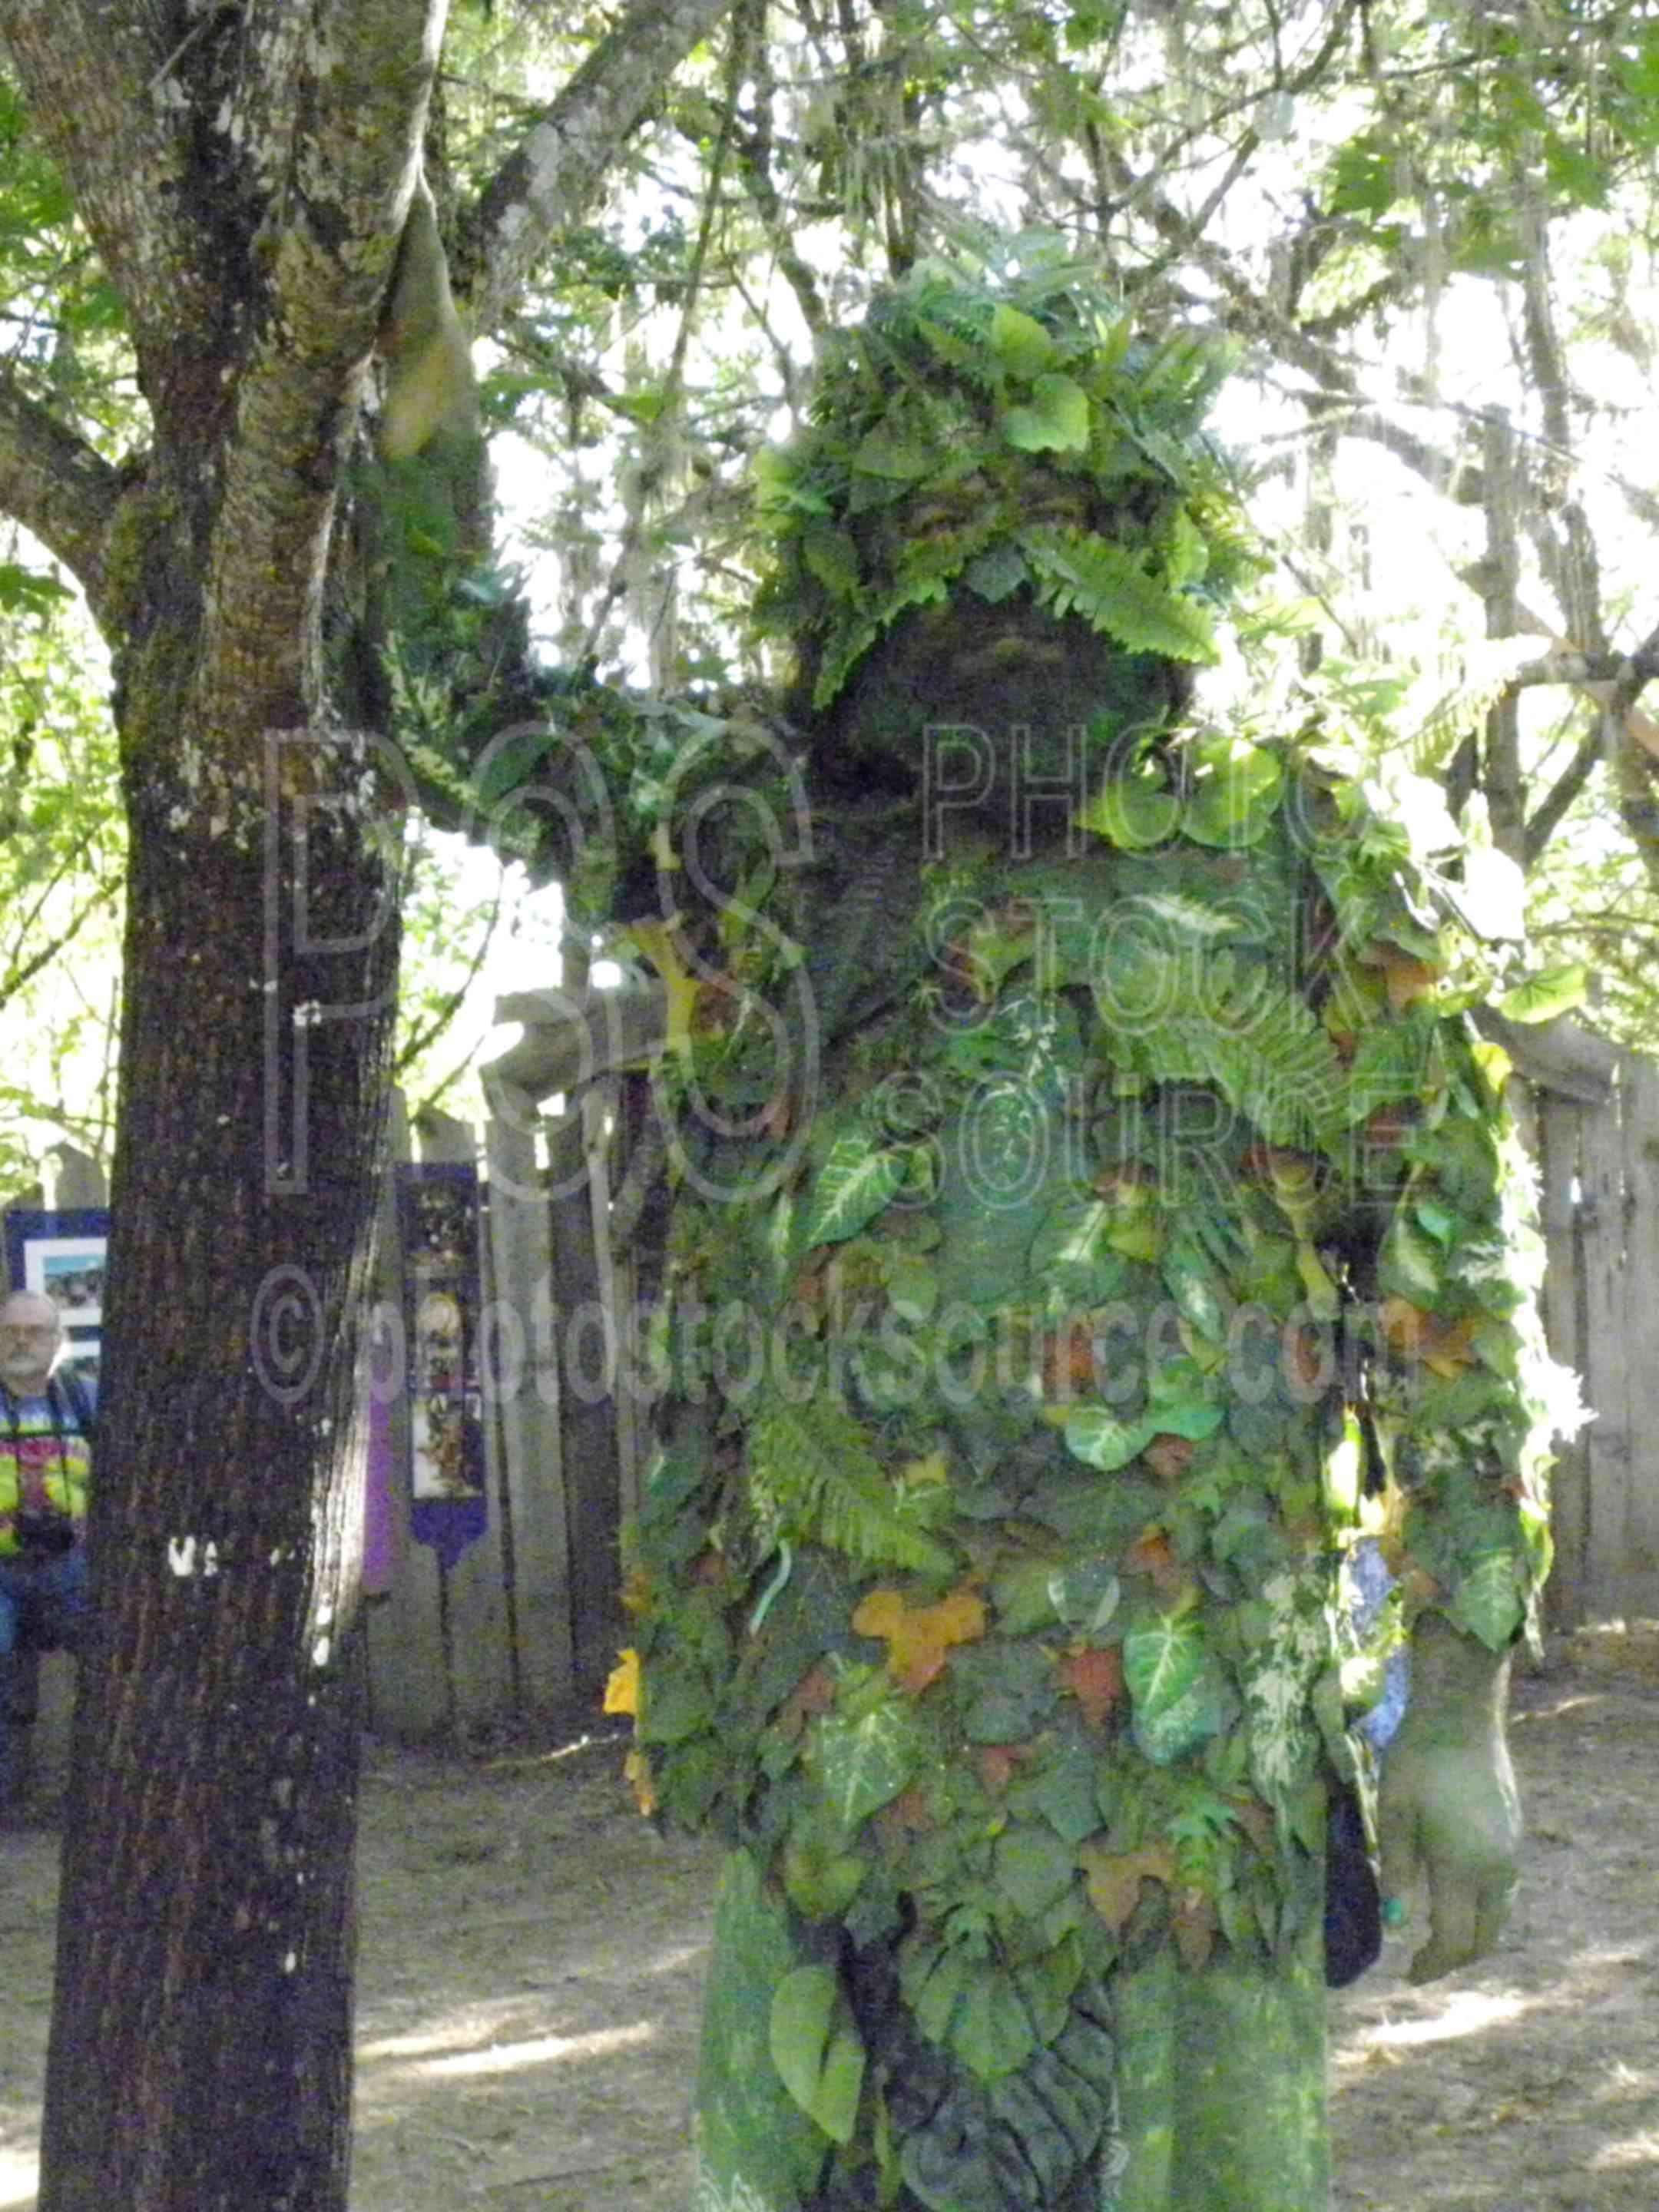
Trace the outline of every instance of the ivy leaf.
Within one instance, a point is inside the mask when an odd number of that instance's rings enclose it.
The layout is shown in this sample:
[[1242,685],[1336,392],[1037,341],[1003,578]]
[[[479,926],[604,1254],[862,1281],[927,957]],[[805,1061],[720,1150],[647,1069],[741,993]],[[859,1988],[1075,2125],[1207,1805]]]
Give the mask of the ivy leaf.
[[828,1966],[807,1965],[787,1974],[773,1996],[769,2024],[769,2046],[774,2065],[793,2099],[833,2141],[845,2145],[852,2137],[865,2066],[864,2051],[842,2005],[836,1977]]
[[1097,1831],[1102,1824],[1094,1755],[1081,1748],[1066,1752],[1049,1764],[1031,1783],[1019,1784],[1010,1798],[1021,1809],[1042,1816],[1067,1844],[1075,1844]]
[[1024,379],[1037,378],[1050,368],[1056,356],[1055,340],[1037,319],[1002,301],[993,310],[989,334],[991,350],[1006,370]]
[[950,2028],[950,2046],[981,2081],[994,2081],[1017,2070],[1036,2048],[1036,2039],[1027,2008],[1012,1978],[1001,1969],[981,1969],[969,1979],[957,2002]]
[[1053,374],[1037,376],[1033,385],[1031,404],[1006,408],[1000,422],[1007,443],[1020,452],[1060,451],[1079,452],[1087,450],[1090,428],[1088,399],[1083,389],[1071,377]]
[[884,1209],[902,1184],[909,1164],[906,1152],[881,1148],[860,1131],[847,1131],[836,1139],[814,1185],[803,1239],[806,1246],[846,1240]]
[[829,1716],[820,1725],[817,1746],[825,1793],[845,1828],[853,1829],[901,1793],[921,1763],[921,1747],[913,1726],[890,1695],[867,1714]]
[[1072,1850],[1051,1828],[1025,1821],[1013,1821],[997,1837],[993,1856],[993,1876],[997,1888],[1018,1914],[1029,1920],[1036,1920],[1070,1888],[1075,1870]]

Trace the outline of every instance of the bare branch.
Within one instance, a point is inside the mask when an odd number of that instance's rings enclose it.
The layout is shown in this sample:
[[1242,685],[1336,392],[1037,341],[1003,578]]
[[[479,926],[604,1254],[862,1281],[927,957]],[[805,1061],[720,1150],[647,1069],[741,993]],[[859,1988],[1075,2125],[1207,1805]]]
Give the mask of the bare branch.
[[590,206],[620,147],[651,113],[675,68],[720,21],[732,0],[634,0],[610,33],[599,40],[488,187],[467,229],[461,257],[461,289],[477,329],[491,329],[557,233],[579,220]]

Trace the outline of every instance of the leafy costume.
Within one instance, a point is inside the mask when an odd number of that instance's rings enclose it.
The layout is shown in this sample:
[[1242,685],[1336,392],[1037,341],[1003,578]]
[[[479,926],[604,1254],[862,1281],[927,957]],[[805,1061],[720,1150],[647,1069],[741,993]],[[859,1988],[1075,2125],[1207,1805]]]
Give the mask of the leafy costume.
[[797,743],[763,719],[648,708],[578,685],[562,719],[612,811],[573,872],[579,909],[635,915],[623,936],[668,985],[671,1045],[657,1079],[679,1188],[647,1359],[660,1441],[632,1543],[629,1600],[639,1623],[611,1702],[638,1714],[633,1776],[643,1804],[728,1837],[699,2085],[696,2212],[1301,2211],[1326,2201],[1322,1919],[1327,1776],[1355,1758],[1344,1729],[1345,1557],[1366,1513],[1398,1577],[1393,1617],[1436,1611],[1488,1688],[1546,1569],[1537,1242],[1501,1096],[1502,1065],[1462,1018],[1485,968],[1407,834],[1369,810],[1333,733],[1190,730],[1186,666],[1212,655],[1215,613],[1250,561],[1224,472],[1198,428],[1218,364],[1191,340],[1143,346],[1060,272],[988,287],[928,267],[841,344],[801,444],[763,463],[762,501],[778,556],[758,611],[798,651]]

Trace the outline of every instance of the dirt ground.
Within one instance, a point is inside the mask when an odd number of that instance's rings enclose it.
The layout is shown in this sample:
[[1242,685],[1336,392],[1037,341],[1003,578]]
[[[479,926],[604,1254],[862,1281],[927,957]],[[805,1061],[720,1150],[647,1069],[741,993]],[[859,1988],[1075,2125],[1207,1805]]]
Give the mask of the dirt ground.
[[[686,2103],[714,1866],[707,1846],[659,1839],[629,1810],[614,1738],[468,1759],[371,1750],[364,1796],[356,2211],[686,2212]],[[1400,1978],[1411,1943],[1395,1938],[1382,1967],[1332,2002],[1337,2212],[1607,2212],[1659,2203],[1659,1794],[1654,1747],[1659,1713],[1659,1628],[1582,1635],[1545,1670],[1518,1685],[1512,1742],[1532,1833],[1527,1878],[1508,1940],[1490,1967],[1417,1992]],[[34,2150],[46,2027],[57,1833],[46,1825],[0,1838],[0,2212],[33,2205]]]

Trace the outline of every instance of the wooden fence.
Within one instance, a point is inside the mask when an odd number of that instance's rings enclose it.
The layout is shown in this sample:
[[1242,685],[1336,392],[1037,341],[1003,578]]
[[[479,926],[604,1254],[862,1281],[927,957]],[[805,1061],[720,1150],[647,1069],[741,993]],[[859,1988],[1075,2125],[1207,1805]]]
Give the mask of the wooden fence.
[[1548,1593],[1547,1616],[1557,1628],[1620,1618],[1659,1618],[1659,1065],[1628,1052],[1616,1051],[1564,1023],[1505,1037],[1531,1096],[1531,1139],[1540,1172],[1540,1216],[1549,1258],[1543,1298],[1547,1334],[1554,1355],[1579,1372],[1584,1401],[1595,1413],[1575,1443],[1559,1448],[1552,1489],[1556,1563]]
[[[388,1485],[389,1537],[382,1586],[366,1605],[371,1710],[378,1729],[402,1738],[479,1734],[535,1712],[590,1709],[625,1631],[620,1601],[618,1529],[637,1499],[646,1438],[627,1392],[611,1387],[638,1287],[628,1238],[615,1239],[611,1178],[627,1152],[630,1075],[661,1029],[660,993],[630,988],[573,1000],[558,993],[522,994],[501,1002],[500,1018],[525,1023],[525,1040],[486,1072],[494,1115],[481,1136],[440,1116],[394,1135],[400,1157],[477,1162],[483,1175],[480,1285],[494,1339],[484,1401],[487,1510],[483,1532],[451,1565],[412,1537],[406,1484]],[[1659,1614],[1659,1067],[1559,1022],[1534,1031],[1494,1024],[1524,1079],[1519,1103],[1540,1166],[1548,1264],[1544,1315],[1553,1350],[1579,1371],[1595,1419],[1559,1458],[1554,1483],[1557,1564],[1547,1608],[1553,1626]],[[402,1315],[393,1200],[387,1189],[380,1290],[386,1313]],[[55,1196],[58,1205],[98,1203],[102,1194],[84,1161],[73,1161]],[[407,1464],[407,1397],[389,1406],[392,1468]],[[62,1719],[68,1690],[49,1665],[42,1716]]]

